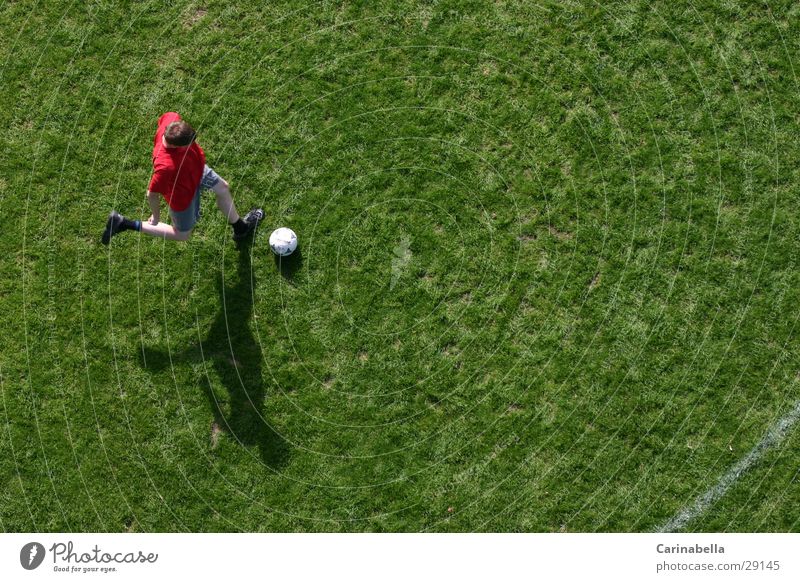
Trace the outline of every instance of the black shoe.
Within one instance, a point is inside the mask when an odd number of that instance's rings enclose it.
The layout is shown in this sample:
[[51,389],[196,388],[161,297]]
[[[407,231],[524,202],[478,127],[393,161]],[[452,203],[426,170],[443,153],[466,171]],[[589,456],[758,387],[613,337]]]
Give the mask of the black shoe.
[[101,241],[103,245],[108,245],[112,236],[118,233],[123,222],[123,216],[115,211],[112,211],[109,216],[107,222],[106,227],[102,235]]
[[238,232],[234,231],[233,238],[234,241],[241,241],[248,237],[257,227],[259,223],[264,217],[264,211],[260,208],[254,208],[245,215],[242,220],[247,227]]

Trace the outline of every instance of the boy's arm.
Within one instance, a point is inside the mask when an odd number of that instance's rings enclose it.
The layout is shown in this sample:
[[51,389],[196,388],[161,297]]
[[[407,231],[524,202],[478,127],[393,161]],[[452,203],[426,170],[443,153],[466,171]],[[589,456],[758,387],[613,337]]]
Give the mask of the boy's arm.
[[151,211],[151,215],[149,219],[149,224],[155,225],[160,222],[160,202],[161,194],[147,190],[147,196],[148,204]]

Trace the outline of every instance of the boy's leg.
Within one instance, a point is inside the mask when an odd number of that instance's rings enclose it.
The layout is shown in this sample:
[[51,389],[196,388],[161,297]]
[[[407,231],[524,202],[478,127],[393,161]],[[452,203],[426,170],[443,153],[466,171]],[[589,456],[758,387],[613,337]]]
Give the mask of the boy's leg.
[[153,225],[146,221],[132,220],[126,218],[115,211],[112,211],[109,216],[107,222],[101,241],[103,244],[108,245],[111,238],[118,233],[127,230],[139,231],[154,237],[159,237],[170,240],[185,241],[189,239],[192,231],[191,227],[187,230],[182,231],[178,230],[173,226],[164,223],[160,223]]
[[109,244],[111,237],[125,230],[133,230],[142,232],[150,236],[177,241],[187,241],[200,215],[200,188],[197,192],[187,208],[178,212],[169,207],[171,224],[160,223],[152,224],[148,221],[131,220],[124,217],[115,211],[110,214],[101,240],[102,244]]
[[233,224],[239,221],[240,217],[237,211],[229,188],[229,184],[223,179],[219,178],[215,185],[210,188],[215,193],[217,206],[220,212],[225,216],[228,223]]
[[156,237],[177,241],[187,241],[190,237],[193,230],[200,216],[200,199],[201,193],[200,188],[198,188],[193,199],[185,209],[176,211],[169,206],[170,224],[158,223],[154,225],[147,221],[143,221],[141,227],[141,232]]
[[264,215],[263,210],[255,208],[248,212],[244,219],[239,215],[230,192],[229,184],[212,169],[206,165],[201,186],[211,190],[215,193],[218,210],[225,216],[227,221],[232,227],[234,232],[233,237],[237,241],[246,238],[255,228]]
[[142,221],[140,231],[151,236],[162,238],[169,240],[182,241],[186,241],[191,237],[192,230],[184,231],[177,230],[174,226],[163,223],[159,223],[155,225],[150,224],[148,221]]

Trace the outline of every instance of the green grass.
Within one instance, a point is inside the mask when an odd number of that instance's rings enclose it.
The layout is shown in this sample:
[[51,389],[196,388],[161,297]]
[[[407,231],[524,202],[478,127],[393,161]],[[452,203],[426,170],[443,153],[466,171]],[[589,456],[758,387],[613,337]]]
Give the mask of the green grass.
[[[797,62],[800,14],[795,2],[573,2],[485,1],[275,2],[261,8],[226,2],[5,2],[0,9],[0,226],[0,530],[139,531],[645,531],[657,528],[723,476],[800,397],[798,161]],[[252,248],[238,252],[210,197],[192,241],[177,245],[124,233],[104,248],[98,238],[110,208],[145,219],[152,133],[159,113],[176,109],[197,126],[210,164],[230,182],[240,209],[262,204],[268,216]],[[765,456],[688,529],[700,531],[800,531],[798,430]],[[285,224],[299,233],[302,254],[280,270],[266,248],[267,231]]]

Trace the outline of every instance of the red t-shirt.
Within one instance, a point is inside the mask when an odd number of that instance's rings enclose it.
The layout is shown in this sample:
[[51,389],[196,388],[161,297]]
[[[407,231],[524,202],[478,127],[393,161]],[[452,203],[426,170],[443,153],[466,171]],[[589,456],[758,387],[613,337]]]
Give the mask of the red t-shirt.
[[154,140],[153,159],[153,173],[149,186],[149,191],[161,194],[173,210],[178,211],[186,209],[192,200],[202,179],[205,162],[205,155],[201,147],[195,142],[187,146],[166,148],[162,143],[162,136],[168,124],[181,119],[180,114],[173,112],[167,112],[160,117]]

